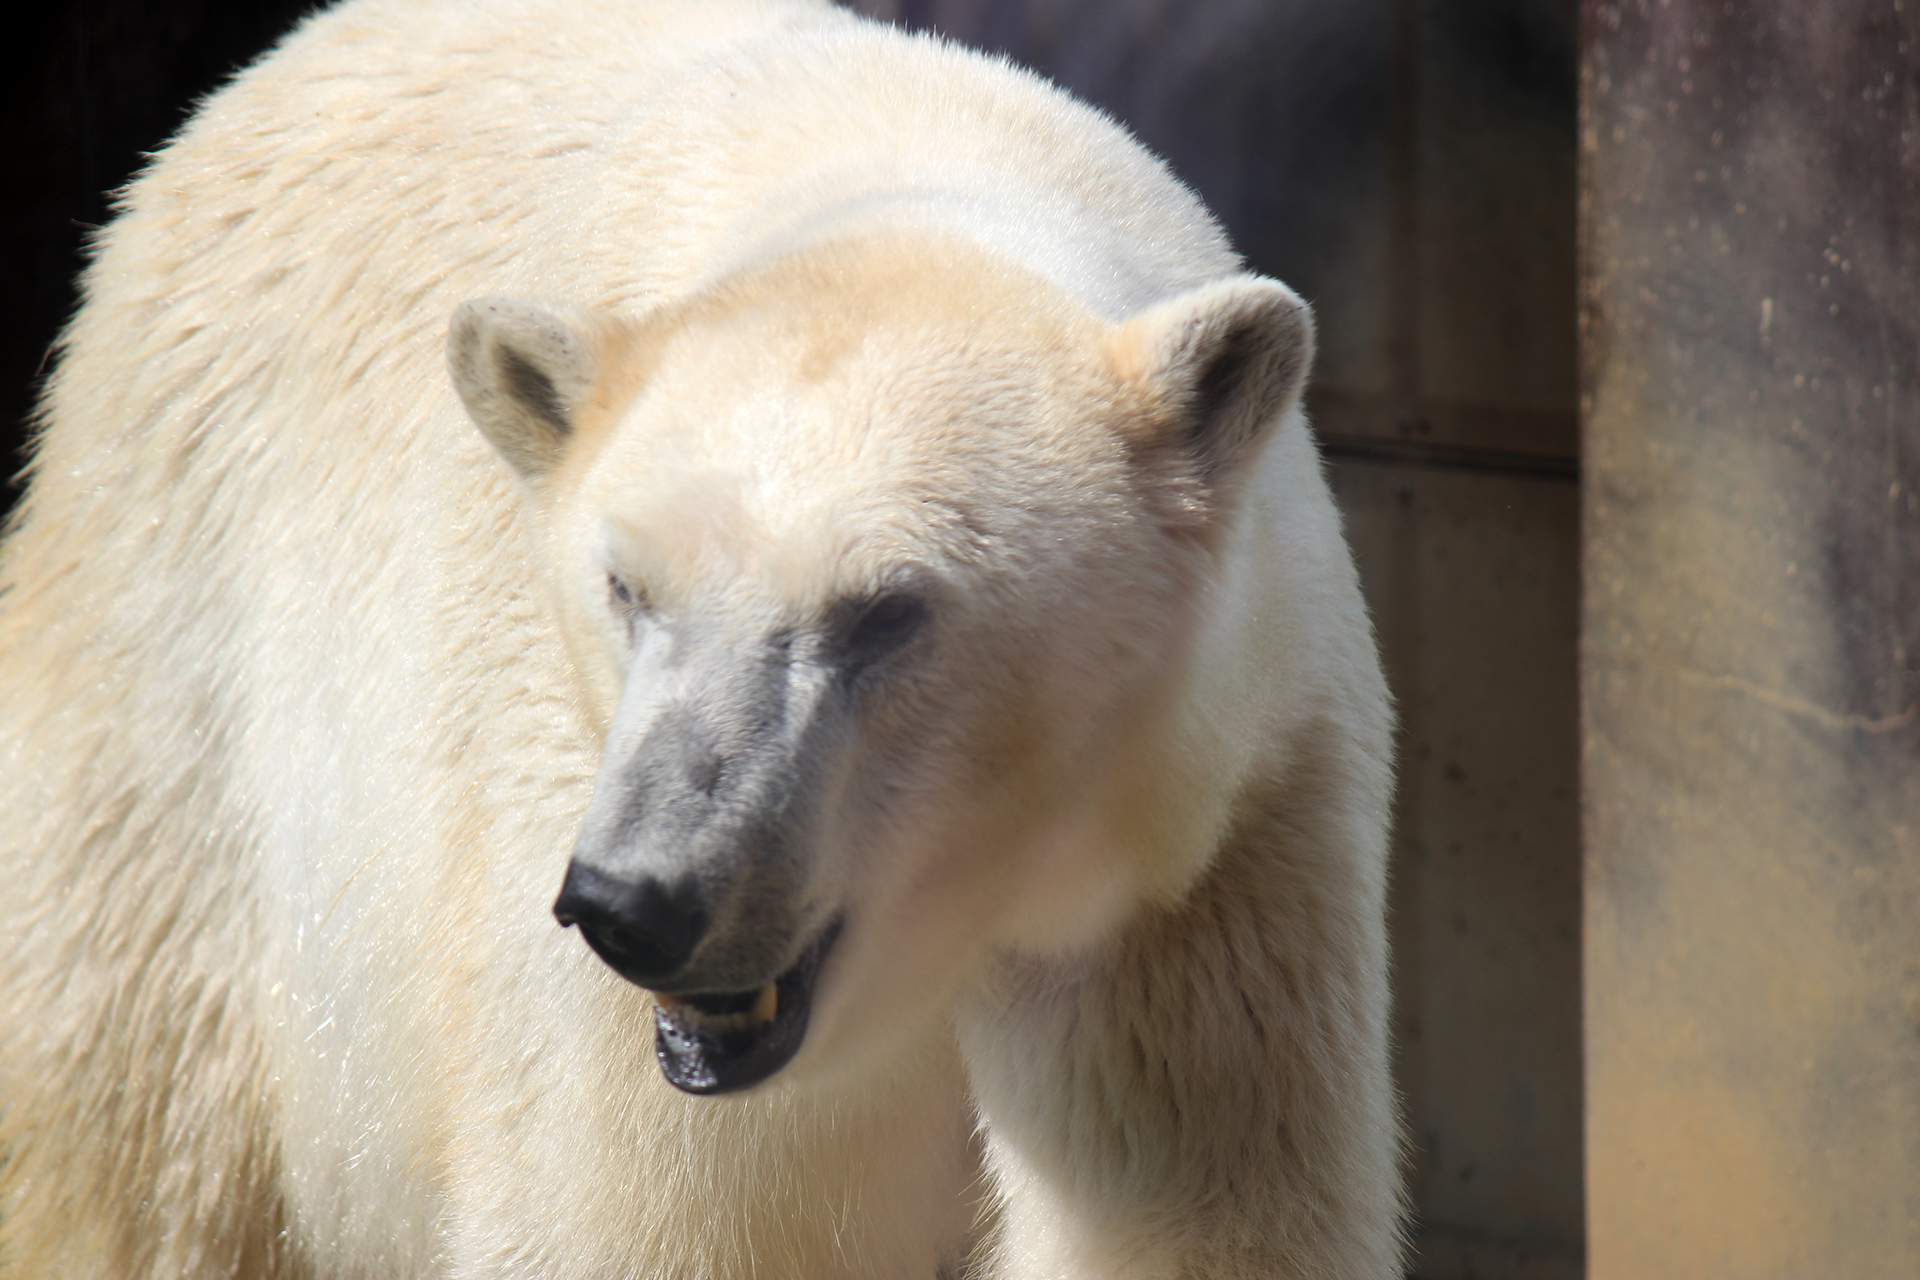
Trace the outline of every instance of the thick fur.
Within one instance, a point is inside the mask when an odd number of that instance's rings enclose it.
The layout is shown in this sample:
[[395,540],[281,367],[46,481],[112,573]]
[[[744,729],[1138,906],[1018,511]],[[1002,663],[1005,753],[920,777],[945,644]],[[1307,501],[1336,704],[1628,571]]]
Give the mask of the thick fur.
[[[1390,714],[1354,575],[1297,401],[1312,349],[1306,310],[1280,286],[1247,276],[1194,198],[1109,122],[1015,69],[805,1],[359,0],[318,16],[212,100],[134,185],[101,242],[46,396],[32,482],[0,566],[0,1274],[75,1277],[1341,1277],[1397,1275],[1398,1202],[1382,914]],[[750,637],[806,631],[905,570],[931,607],[924,635],[850,701],[806,783],[803,845],[765,919],[845,916],[799,1057],[743,1096],[691,1098],[661,1080],[647,994],[617,977],[547,913],[591,805],[662,700],[709,697],[667,650],[727,666]],[[635,611],[609,611],[613,573]]]

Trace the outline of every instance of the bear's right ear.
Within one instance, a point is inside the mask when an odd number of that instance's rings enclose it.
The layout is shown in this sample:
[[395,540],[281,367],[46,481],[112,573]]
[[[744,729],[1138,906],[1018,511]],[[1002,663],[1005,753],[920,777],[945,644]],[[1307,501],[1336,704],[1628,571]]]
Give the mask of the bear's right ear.
[[453,315],[448,342],[448,357],[455,386],[472,419],[493,446],[524,480],[538,481],[560,461],[576,427],[575,414],[592,385],[597,357],[592,337],[563,316],[526,302],[503,298],[484,298],[463,303]]

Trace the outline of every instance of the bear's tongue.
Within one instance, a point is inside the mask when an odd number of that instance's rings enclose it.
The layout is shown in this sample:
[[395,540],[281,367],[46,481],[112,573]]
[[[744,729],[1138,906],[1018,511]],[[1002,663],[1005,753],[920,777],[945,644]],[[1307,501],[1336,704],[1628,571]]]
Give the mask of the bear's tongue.
[[838,923],[825,930],[791,969],[760,988],[743,992],[655,995],[656,1054],[668,1083],[692,1094],[716,1094],[740,1090],[761,1082],[785,1066],[799,1049],[808,1024],[814,983],[821,963],[838,934]]

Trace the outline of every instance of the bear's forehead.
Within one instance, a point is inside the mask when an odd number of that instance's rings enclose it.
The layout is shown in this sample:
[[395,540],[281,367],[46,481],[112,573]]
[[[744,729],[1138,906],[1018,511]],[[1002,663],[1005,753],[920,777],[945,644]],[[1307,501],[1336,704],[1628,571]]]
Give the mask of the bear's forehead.
[[733,583],[798,603],[878,589],[905,568],[935,566],[944,573],[993,575],[1000,561],[1073,554],[1077,537],[1114,545],[1139,514],[1140,501],[1123,450],[1109,435],[1098,448],[1018,423],[916,422],[834,421],[838,407],[822,389],[815,402],[775,390],[745,395],[694,420],[670,415],[676,429],[636,430],[613,442],[577,497],[582,533],[602,545],[617,565],[645,577],[660,593],[685,594],[700,584]]
[[691,447],[672,456],[647,458],[608,476],[598,491],[583,495],[585,514],[597,522],[614,557],[668,579],[692,581],[745,578],[775,578],[801,592],[834,590],[834,583],[878,582],[900,564],[963,561],[994,529],[1003,533],[1012,518],[1040,519],[1040,501],[1013,504],[958,466],[885,455],[885,450],[848,448],[837,459],[811,455],[805,438],[788,439],[782,447],[748,455],[724,446]]
[[809,249],[728,281],[654,319],[632,346],[645,373],[605,434],[576,498],[580,529],[652,575],[682,583],[753,579],[782,583],[780,594],[854,588],[905,562],[977,562],[995,546],[1060,542],[1070,528],[1112,528],[1134,508],[1130,467],[1113,426],[1113,382],[1103,376],[1103,324],[1041,279],[967,247],[892,238]]
[[670,382],[658,388],[658,403],[643,398],[614,430],[593,470],[588,501],[613,515],[671,524],[685,537],[754,529],[789,538],[815,526],[869,538],[924,538],[955,522],[1004,526],[1023,517],[1042,521],[1082,514],[1115,490],[1131,490],[1125,448],[1098,407],[1066,397],[1064,403],[1003,382],[976,392],[960,369],[934,372],[959,385],[918,392],[849,376],[804,386],[776,376],[758,387],[736,383],[681,396]]
[[977,399],[995,384],[977,379],[962,389],[954,375],[982,372],[1006,387],[1086,370],[1095,360],[1105,326],[1079,302],[1028,268],[972,244],[929,233],[872,234],[799,248],[730,272],[652,317],[652,344],[668,369],[683,362],[701,366],[704,375],[757,381],[778,376],[794,388],[830,386],[837,397],[857,396],[862,385],[878,396]]

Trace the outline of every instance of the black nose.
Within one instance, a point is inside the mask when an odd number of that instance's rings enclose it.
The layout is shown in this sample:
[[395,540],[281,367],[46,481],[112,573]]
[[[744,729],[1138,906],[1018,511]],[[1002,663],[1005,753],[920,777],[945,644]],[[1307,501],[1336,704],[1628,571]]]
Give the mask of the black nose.
[[561,926],[577,925],[593,950],[622,976],[639,985],[648,986],[668,978],[685,966],[707,929],[707,920],[697,885],[686,879],[675,883],[652,877],[630,880],[612,877],[573,861],[553,910]]

